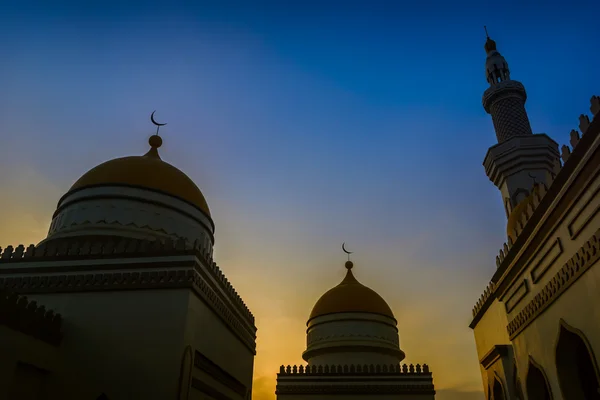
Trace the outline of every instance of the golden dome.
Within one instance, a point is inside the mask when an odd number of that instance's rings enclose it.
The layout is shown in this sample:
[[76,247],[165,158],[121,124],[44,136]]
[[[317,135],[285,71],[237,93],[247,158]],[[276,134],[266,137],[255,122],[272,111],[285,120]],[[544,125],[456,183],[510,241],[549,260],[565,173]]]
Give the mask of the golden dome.
[[523,214],[527,208],[527,207],[533,200],[534,194],[539,191],[539,184],[535,184],[532,189],[530,194],[517,205],[511,212],[508,218],[507,227],[507,236],[512,240],[513,244],[516,240],[515,231],[517,227],[518,223],[521,219]]
[[92,186],[121,185],[140,187],[165,193],[179,198],[192,204],[210,216],[210,212],[206,201],[201,191],[187,175],[172,165],[161,160],[157,150],[162,143],[162,139],[156,135],[152,135],[149,141],[151,148],[144,156],[131,156],[114,159],[103,163],[91,169],[74,183],[70,191]]
[[351,271],[353,264],[349,261],[346,263],[347,273],[343,281],[338,285],[326,292],[316,303],[310,315],[309,320],[319,316],[335,313],[356,312],[381,314],[389,317],[394,318],[393,312],[383,298],[374,291],[358,282]]

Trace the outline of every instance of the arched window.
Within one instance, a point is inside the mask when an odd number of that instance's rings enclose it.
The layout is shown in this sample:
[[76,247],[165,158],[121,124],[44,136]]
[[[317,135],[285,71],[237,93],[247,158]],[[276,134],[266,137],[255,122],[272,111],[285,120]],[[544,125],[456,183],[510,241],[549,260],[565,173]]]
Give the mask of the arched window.
[[560,322],[559,335],[556,347],[556,366],[561,390],[565,399],[575,399],[600,400],[600,382],[598,368],[590,347],[582,333],[576,329],[571,327],[562,320]]
[[530,356],[530,359],[526,381],[526,388],[528,400],[552,400],[551,392],[546,378],[541,368],[535,363]]
[[498,379],[499,378],[494,378],[494,383],[492,388],[493,400],[505,400],[504,391],[502,385]]

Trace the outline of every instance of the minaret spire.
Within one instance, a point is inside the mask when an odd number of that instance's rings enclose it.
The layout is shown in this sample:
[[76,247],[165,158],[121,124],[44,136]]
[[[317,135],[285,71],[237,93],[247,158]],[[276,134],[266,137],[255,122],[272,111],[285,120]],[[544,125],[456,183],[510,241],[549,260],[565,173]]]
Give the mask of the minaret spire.
[[486,32],[486,40],[484,47],[487,56],[485,65],[486,77],[489,86],[484,92],[482,101],[484,109],[491,115],[498,143],[489,149],[484,161],[484,167],[489,178],[501,191],[507,218],[517,205],[531,193],[533,182],[547,185],[560,167],[558,144],[545,134],[533,134],[525,107],[527,95],[523,84],[511,78],[509,67],[507,62],[497,49],[496,42],[488,36],[487,27],[484,27]]

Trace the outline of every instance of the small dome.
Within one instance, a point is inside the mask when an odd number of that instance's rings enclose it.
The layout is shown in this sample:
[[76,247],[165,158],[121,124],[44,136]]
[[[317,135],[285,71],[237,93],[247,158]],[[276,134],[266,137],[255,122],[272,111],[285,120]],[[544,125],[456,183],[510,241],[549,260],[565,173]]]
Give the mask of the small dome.
[[513,243],[516,242],[517,237],[515,235],[515,231],[517,227],[518,223],[521,219],[523,214],[527,207],[533,200],[534,194],[539,191],[539,184],[536,184],[532,189],[531,193],[516,206],[511,212],[508,218],[507,227],[507,236],[511,239]]
[[383,298],[374,291],[358,282],[351,271],[352,263],[349,262],[345,265],[348,270],[345,278],[341,283],[328,291],[317,301],[310,315],[309,320],[327,314],[352,312],[380,314],[394,319],[392,310]]
[[131,156],[114,159],[103,163],[91,169],[77,180],[69,190],[72,191],[92,186],[115,186],[123,185],[153,190],[177,197],[194,205],[210,217],[210,212],[204,196],[198,187],[187,175],[177,168],[161,160],[157,150],[162,143],[159,136],[153,135],[149,141],[151,148],[144,156]]

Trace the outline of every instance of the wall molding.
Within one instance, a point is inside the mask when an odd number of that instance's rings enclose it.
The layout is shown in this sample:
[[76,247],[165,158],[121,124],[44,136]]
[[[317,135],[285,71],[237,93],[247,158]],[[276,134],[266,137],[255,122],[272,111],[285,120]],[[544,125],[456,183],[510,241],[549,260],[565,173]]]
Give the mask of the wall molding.
[[556,274],[552,279],[508,324],[507,329],[511,341],[517,336],[534,320],[542,313],[588,270],[592,266],[600,259],[600,228],[595,233]]
[[539,260],[532,269],[530,275],[533,283],[537,283],[554,264],[559,257],[563,252],[563,247],[559,237],[557,237],[552,244],[544,253]]
[[0,277],[0,288],[19,293],[37,294],[42,293],[65,293],[124,290],[164,289],[192,289],[215,313],[225,324],[246,346],[252,353],[256,354],[255,332],[251,332],[240,323],[236,314],[231,311],[229,307],[201,276],[193,268],[183,270],[167,270],[139,272],[110,272],[63,275],[40,275],[16,277]]

